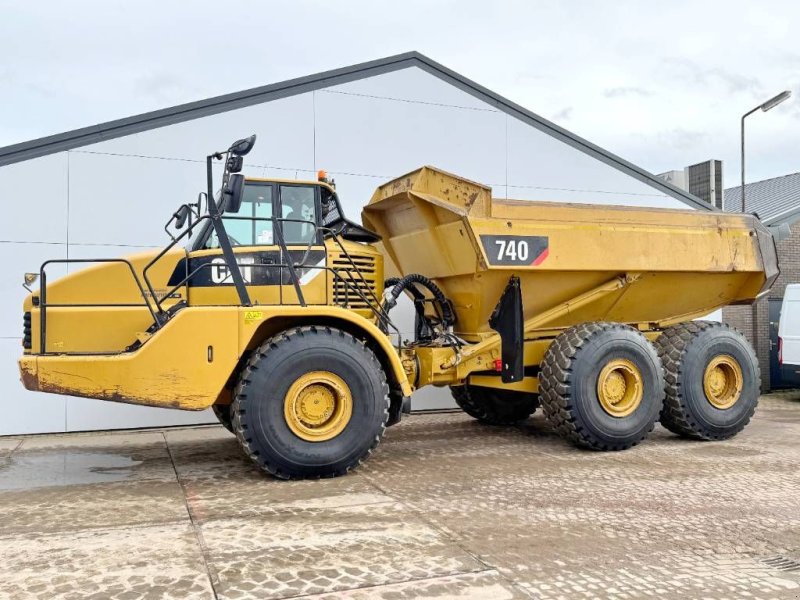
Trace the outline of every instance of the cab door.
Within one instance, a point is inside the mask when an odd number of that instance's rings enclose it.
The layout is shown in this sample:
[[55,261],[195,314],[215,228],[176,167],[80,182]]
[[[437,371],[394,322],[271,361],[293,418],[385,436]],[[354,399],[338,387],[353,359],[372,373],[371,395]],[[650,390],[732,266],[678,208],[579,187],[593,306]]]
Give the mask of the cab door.
[[[237,214],[225,213],[223,220],[227,235],[238,263],[252,302],[264,305],[280,304],[281,253],[274,237],[273,227],[276,208],[276,185],[270,182],[248,181],[245,186],[241,208]],[[200,247],[190,252],[188,271],[191,275],[189,282],[189,305],[236,305],[240,303],[232,278],[224,259],[216,233],[212,227],[205,240],[201,240]]]
[[[278,183],[277,223],[281,230],[289,255],[288,260],[280,261],[284,265],[288,265],[290,260],[296,266],[295,271],[298,277],[305,303],[311,305],[322,305],[327,304],[326,250],[323,241],[323,235],[318,228],[320,221],[320,195],[319,186],[311,184]],[[289,269],[284,266],[281,268],[280,303],[294,305],[300,303]]]

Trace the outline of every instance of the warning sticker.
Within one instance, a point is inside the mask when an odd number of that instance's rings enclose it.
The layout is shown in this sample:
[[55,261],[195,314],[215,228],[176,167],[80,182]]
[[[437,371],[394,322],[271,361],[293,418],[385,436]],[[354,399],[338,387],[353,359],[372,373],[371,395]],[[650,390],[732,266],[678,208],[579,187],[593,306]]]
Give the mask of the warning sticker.
[[263,318],[263,311],[246,311],[244,314],[244,320],[245,324],[250,324],[254,322],[259,321]]

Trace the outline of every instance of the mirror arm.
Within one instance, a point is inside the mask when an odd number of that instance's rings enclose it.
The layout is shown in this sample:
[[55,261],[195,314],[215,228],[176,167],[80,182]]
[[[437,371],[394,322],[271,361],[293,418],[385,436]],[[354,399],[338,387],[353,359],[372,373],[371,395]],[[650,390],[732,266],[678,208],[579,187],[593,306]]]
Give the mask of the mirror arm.
[[165,225],[164,228],[165,231],[173,243],[177,240],[176,239],[170,231],[169,228],[170,223],[173,221],[173,218],[170,218]]
[[212,224],[213,226],[229,272],[232,278],[242,306],[252,306],[247,289],[244,283],[240,268],[237,262],[224,226],[221,210],[214,199],[213,194],[213,185],[212,162],[214,155],[209,155],[206,162],[207,168],[207,201]]

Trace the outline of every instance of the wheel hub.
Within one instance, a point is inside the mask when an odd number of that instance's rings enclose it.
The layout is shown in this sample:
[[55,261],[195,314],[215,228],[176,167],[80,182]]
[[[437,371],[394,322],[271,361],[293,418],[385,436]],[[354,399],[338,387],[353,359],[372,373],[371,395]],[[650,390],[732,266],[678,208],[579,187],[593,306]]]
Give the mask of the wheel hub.
[[729,355],[718,355],[711,360],[705,369],[703,381],[704,391],[708,402],[716,408],[723,410],[732,407],[740,398],[743,386],[743,377],[741,367],[736,359]]
[[598,399],[603,410],[613,417],[621,418],[629,415],[637,409],[641,402],[643,395],[643,382],[641,373],[634,363],[626,359],[614,359],[605,365],[598,376],[597,387]]
[[316,442],[329,440],[340,434],[348,424],[352,415],[352,397],[349,387],[339,376],[327,371],[311,371],[297,379],[288,390],[284,400],[284,416],[289,429],[297,436],[307,441]]

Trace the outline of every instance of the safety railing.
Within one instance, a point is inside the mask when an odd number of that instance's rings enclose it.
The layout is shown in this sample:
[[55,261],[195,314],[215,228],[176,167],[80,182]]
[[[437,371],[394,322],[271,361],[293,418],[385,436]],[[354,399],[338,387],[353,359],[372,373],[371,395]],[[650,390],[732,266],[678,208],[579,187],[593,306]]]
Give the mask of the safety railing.
[[[202,270],[216,265],[205,263],[190,271],[187,259],[185,277],[160,296],[150,280],[149,274],[154,265],[204,221],[211,219],[211,215],[203,215],[189,222],[189,226],[176,237],[169,235],[173,240],[142,268],[142,281],[130,261],[121,258],[77,259],[56,259],[45,261],[40,268],[40,290],[38,307],[40,311],[40,353],[47,354],[47,308],[77,308],[145,307],[151,315],[155,329],[160,329],[171,316],[164,308],[164,302]],[[300,306],[307,306],[296,269],[313,270],[324,270],[331,273],[334,281],[342,284],[348,292],[344,294],[344,303],[339,302],[339,286],[334,286],[334,303],[350,309],[350,295],[356,295],[371,312],[380,325],[392,329],[400,345],[400,332],[389,318],[376,291],[345,247],[336,231],[309,220],[271,217],[249,217],[226,215],[225,220],[268,221],[273,223],[273,234],[282,255],[290,260],[274,264],[236,263],[237,267],[276,269],[286,269],[294,286]],[[127,266],[143,300],[141,303],[48,303],[46,267],[51,264],[70,264],[75,263],[121,263]],[[316,241],[320,239],[320,234],[333,240],[350,265],[345,269],[306,263]],[[283,237],[282,225],[287,222],[308,224],[314,227],[314,234],[307,243],[300,263],[294,262]],[[84,352],[80,353],[59,352],[59,354],[89,354]]]
[[[119,258],[101,258],[99,259],[53,259],[43,262],[40,268],[40,289],[38,305],[40,317],[40,354],[47,354],[47,308],[79,308],[146,307],[154,321],[158,323],[158,316],[150,302],[143,286],[132,264],[127,259]],[[47,276],[46,269],[49,264],[79,264],[81,263],[118,263],[126,265],[143,299],[143,303],[49,303],[47,297]]]

